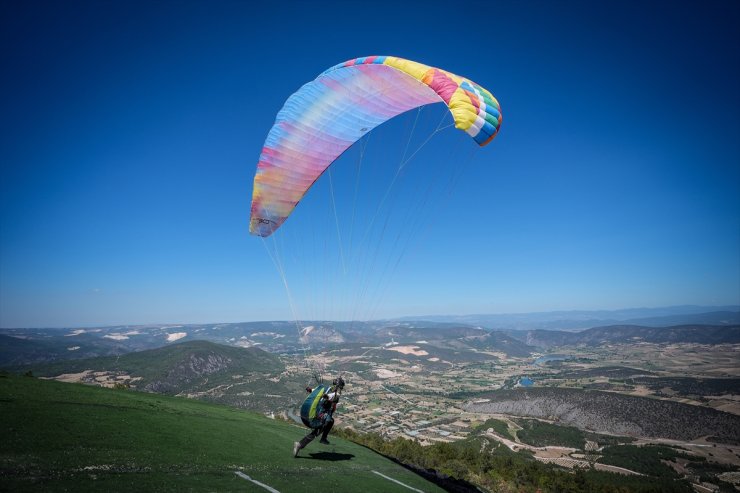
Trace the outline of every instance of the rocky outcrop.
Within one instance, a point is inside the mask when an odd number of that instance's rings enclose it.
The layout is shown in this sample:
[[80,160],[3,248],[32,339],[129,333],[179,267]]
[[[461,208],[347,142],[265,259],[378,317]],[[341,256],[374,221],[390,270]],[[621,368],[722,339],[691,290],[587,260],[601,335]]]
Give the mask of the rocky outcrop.
[[190,354],[182,361],[169,370],[164,378],[154,380],[146,385],[144,389],[151,392],[166,393],[171,393],[188,386],[196,380],[200,380],[210,374],[216,373],[228,369],[231,365],[232,359],[222,354],[214,352],[207,354],[200,354],[194,353]]
[[225,356],[218,354],[210,354],[204,357],[195,354],[191,354],[187,362],[180,365],[177,370],[197,376],[201,376],[220,371],[229,367],[232,360]]
[[331,327],[323,326],[307,326],[300,330],[300,340],[302,344],[319,343],[323,344],[334,343],[341,343],[345,342],[344,336],[339,332]]
[[485,396],[491,401],[482,403],[469,403],[464,408],[470,412],[497,413],[548,419],[589,431],[630,436],[690,440],[706,437],[721,443],[740,444],[740,416],[735,415],[709,408],[650,398],[631,396],[608,392],[553,388],[499,390]]

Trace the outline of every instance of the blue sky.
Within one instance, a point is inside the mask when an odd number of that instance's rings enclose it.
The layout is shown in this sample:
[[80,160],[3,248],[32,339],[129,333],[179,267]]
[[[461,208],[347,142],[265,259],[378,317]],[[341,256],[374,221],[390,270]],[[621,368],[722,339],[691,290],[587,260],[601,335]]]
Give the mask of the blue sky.
[[[247,234],[251,185],[260,149],[276,114],[288,95],[332,65],[361,55],[386,54],[412,59],[469,77],[493,92],[501,103],[505,121],[495,142],[474,154],[448,202],[429,218],[441,225],[455,221],[455,231],[433,224],[419,246],[403,257],[372,313],[377,316],[516,312],[561,309],[601,309],[682,304],[740,304],[740,33],[740,6],[735,2],[621,2],[472,2],[461,8],[438,2],[294,2],[271,3],[233,2],[27,2],[0,4],[2,51],[0,162],[0,327],[266,320],[292,318],[284,288],[260,240]],[[347,318],[330,292],[330,307],[317,313],[327,318]],[[445,168],[428,157],[430,170]]]

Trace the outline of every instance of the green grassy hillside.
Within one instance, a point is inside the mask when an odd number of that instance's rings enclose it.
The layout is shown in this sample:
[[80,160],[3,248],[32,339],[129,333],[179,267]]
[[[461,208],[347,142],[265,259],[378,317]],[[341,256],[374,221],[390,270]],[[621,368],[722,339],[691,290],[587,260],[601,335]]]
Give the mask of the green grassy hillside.
[[236,470],[281,492],[325,491],[360,492],[407,492],[411,490],[385,478],[381,474],[422,491],[442,491],[434,485],[362,446],[334,437],[328,446],[313,442],[295,459],[292,455],[292,444],[306,433],[303,428],[228,407],[187,399],[0,374],[0,491],[251,491],[263,493],[267,490],[235,474]]

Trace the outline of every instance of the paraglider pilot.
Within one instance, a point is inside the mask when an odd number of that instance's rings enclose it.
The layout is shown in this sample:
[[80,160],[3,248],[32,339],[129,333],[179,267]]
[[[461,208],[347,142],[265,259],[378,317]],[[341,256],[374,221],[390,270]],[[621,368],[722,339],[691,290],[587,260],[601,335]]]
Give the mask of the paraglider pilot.
[[[320,441],[323,444],[329,444],[327,437],[334,424],[333,414],[336,409],[340,394],[344,387],[345,383],[341,376],[333,380],[332,385],[322,396],[320,404],[320,410],[318,414],[319,426],[312,428],[310,432],[299,442],[294,442],[294,457],[297,457],[299,451],[304,448],[320,434],[322,435]],[[314,390],[310,387],[307,387],[306,390],[309,394]]]

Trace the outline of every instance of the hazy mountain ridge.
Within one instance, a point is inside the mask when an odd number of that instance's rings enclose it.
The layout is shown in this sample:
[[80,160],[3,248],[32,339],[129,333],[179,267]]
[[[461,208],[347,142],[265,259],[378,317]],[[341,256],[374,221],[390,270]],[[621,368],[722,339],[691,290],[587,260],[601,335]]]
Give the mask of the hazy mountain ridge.
[[650,308],[634,308],[618,310],[583,310],[496,314],[446,315],[403,317],[397,320],[409,320],[445,323],[459,323],[482,326],[489,329],[524,330],[581,330],[601,326],[623,324],[651,326],[663,326],[693,324],[726,325],[740,324],[740,305],[735,305],[710,307],[693,305]]
[[604,344],[613,344],[642,342],[659,344],[670,343],[727,344],[740,344],[740,325],[717,326],[707,325],[688,325],[665,327],[650,327],[631,325],[612,325],[614,326],[598,327],[579,332],[550,331],[546,330],[520,331],[506,331],[512,336],[531,346],[543,348],[578,345],[597,346]]

